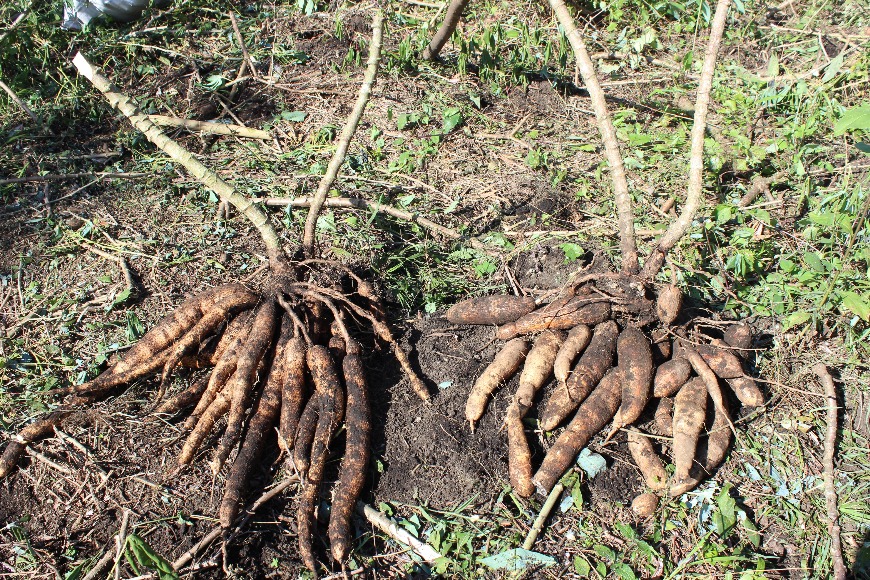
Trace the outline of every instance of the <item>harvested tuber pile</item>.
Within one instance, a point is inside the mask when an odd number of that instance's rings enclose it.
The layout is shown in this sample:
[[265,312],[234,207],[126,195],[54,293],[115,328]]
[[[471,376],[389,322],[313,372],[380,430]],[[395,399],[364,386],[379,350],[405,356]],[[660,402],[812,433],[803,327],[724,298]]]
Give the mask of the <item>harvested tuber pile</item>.
[[[531,299],[477,298],[454,306],[450,312],[476,312],[475,317],[462,317],[461,322],[490,325],[501,323],[495,338],[510,339],[471,390],[466,413],[472,426],[485,413],[487,397],[500,385],[508,381],[524,365],[516,394],[504,420],[507,433],[510,480],[517,494],[526,498],[536,492],[546,496],[593,437],[607,427],[607,439],[627,431],[628,447],[648,489],[654,494],[675,497],[693,489],[721,464],[731,443],[732,427],[728,398],[737,399],[746,406],[763,405],[763,397],[754,380],[746,374],[740,352],[747,352],[751,345],[751,329],[745,322],[726,326],[719,338],[701,331],[693,320],[683,320],[681,291],[673,284],[662,286],[657,293],[637,276],[605,272],[587,275],[549,302],[506,323],[502,312],[474,306],[482,304],[529,304]],[[536,471],[526,422],[537,406],[540,430],[557,434]],[[647,434],[632,426],[650,421],[656,434],[669,440],[675,473],[669,478],[665,461]],[[644,495],[638,502],[638,513],[648,514],[653,499]],[[551,393],[541,403],[539,393],[547,390]]]
[[[210,454],[213,474],[227,473],[218,515],[225,543],[231,540],[232,528],[245,519],[240,512],[250,482],[268,446],[278,445],[287,470],[301,481],[296,522],[300,556],[315,577],[318,571],[317,536],[327,537],[326,528],[318,534],[317,508],[329,495],[326,490],[326,461],[342,449],[341,438],[335,438],[344,423],[344,456],[331,497],[332,509],[327,533],[336,565],[346,567],[355,538],[351,519],[367,478],[372,424],[363,348],[350,333],[371,334],[389,345],[416,393],[425,401],[430,396],[386,322],[385,310],[372,285],[342,263],[317,257],[314,234],[318,213],[342,163],[374,83],[383,32],[383,14],[379,9],[374,16],[366,71],[355,107],[340,137],[336,152],[311,204],[302,245],[290,259],[271,224],[269,216],[151,123],[131,98],[123,94],[79,53],[72,63],[145,136],[251,222],[262,237],[268,256],[269,276],[256,291],[236,282],[205,290],[183,303],[153,328],[109,368],[89,382],[51,391],[50,395],[67,397],[50,413],[25,426],[0,456],[0,479],[9,476],[29,444],[49,435],[73,412],[153,374],[159,376],[151,413],[155,427],[174,421],[185,439],[175,466],[166,476]],[[498,322],[520,317],[535,308],[532,300],[495,301],[489,308],[490,314],[508,310],[514,313]],[[178,368],[212,369],[191,381],[190,386],[164,399]]]

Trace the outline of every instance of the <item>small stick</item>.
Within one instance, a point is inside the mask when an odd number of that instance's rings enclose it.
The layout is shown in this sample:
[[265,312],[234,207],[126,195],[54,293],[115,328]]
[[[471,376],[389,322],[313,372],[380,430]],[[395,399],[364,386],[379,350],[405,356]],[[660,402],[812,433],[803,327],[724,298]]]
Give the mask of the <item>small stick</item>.
[[837,394],[833,380],[824,363],[818,363],[813,368],[824,388],[827,402],[827,427],[824,445],[823,467],[824,483],[829,535],[831,536],[831,555],[835,580],[845,580],[847,572],[843,557],[840,533],[839,516],[834,478],[834,457],[836,450],[836,442],[838,423],[838,411]]
[[100,560],[97,561],[92,569],[81,580],[95,580],[97,577],[109,563],[113,561],[113,551],[109,548],[103,555]]
[[320,211],[345,159],[348,147],[363,113],[372,91],[372,87],[377,73],[383,36],[383,14],[382,10],[377,10],[373,18],[372,29],[372,38],[369,48],[369,57],[367,63],[367,67],[354,108],[348,118],[339,138],[336,150],[320,183],[310,206],[304,230],[303,241],[304,254],[308,257],[314,257],[315,227]]
[[[396,218],[420,225],[424,228],[442,235],[450,239],[455,240],[463,238],[462,234],[416,214],[377,202],[369,201],[361,198],[339,197],[332,197],[324,200],[321,206],[336,208],[343,208],[379,211]],[[270,206],[313,207],[316,202],[315,198],[308,197],[300,198],[282,198],[268,197],[255,200]],[[479,250],[488,250],[487,245],[474,238],[468,238],[469,242],[472,247]]]
[[441,50],[453,34],[461,18],[463,11],[471,0],[452,0],[448,8],[443,22],[422,54],[422,58],[426,60],[436,60]]
[[[291,475],[272,488],[266,491],[254,502],[247,507],[244,511],[245,515],[241,516],[237,519],[237,528],[243,527],[260,507],[281,493],[294,483],[298,483],[299,479],[296,475]],[[186,565],[201,551],[212,542],[222,535],[223,527],[217,526],[193,546],[172,563],[173,569],[177,571]]]
[[41,127],[42,123],[40,119],[18,96],[12,89],[1,80],[0,81],[0,87],[9,95],[10,99],[26,113],[27,113],[36,124]]
[[54,461],[45,455],[29,447],[25,450],[27,454],[42,462],[60,472],[67,475],[71,475],[73,473],[71,469]]
[[81,177],[107,179],[138,179],[148,177],[149,173],[125,173],[103,172],[89,173],[53,174],[46,175],[4,179],[0,180],[0,185],[14,184],[32,182],[60,181],[77,179]]
[[357,502],[357,509],[367,520],[382,532],[394,540],[408,546],[428,563],[434,563],[444,556],[431,546],[419,540],[403,529],[398,526],[396,522],[371,506],[362,502]]
[[239,27],[237,19],[234,12],[230,11],[229,14],[234,32],[240,45],[243,56],[244,62],[246,62],[253,78],[258,80],[258,74],[248,51]]
[[704,164],[703,159],[706,122],[714,73],[719,49],[724,32],[730,0],[718,0],[711,28],[710,35],[698,87],[691,141],[690,165],[686,199],[681,214],[669,227],[645,262],[641,275],[645,280],[652,280],[664,264],[665,255],[674,247],[690,228],[695,215],[703,203],[703,180]]
[[538,536],[543,529],[546,520],[556,503],[559,497],[564,490],[564,485],[558,482],[548,496],[526,537],[523,544],[523,549],[527,550],[531,550]]
[[138,130],[142,131],[151,142],[188,170],[191,174],[223,200],[230,203],[253,224],[261,236],[268,251],[271,262],[278,264],[283,255],[280,240],[267,215],[258,207],[200,162],[188,151],[167,136],[152,122],[141,111],[133,100],[124,94],[94,67],[81,53],[77,53],[72,61],[79,73],[86,78],[101,92],[111,105],[123,113]]
[[130,514],[130,510],[125,509],[123,514],[121,526],[118,534],[116,538],[116,543],[117,551],[114,564],[114,576],[115,580],[119,580],[120,576],[120,562],[123,555],[126,541],[126,537]]
[[569,12],[564,0],[548,0],[572,47],[580,74],[590,96],[605,149],[605,154],[610,167],[618,218],[618,225],[622,258],[622,272],[626,274],[636,274],[638,270],[638,259],[633,218],[632,202],[628,187],[624,166],[611,116],[607,107],[605,96],[596,74],[594,66],[585,47],[581,34]]
[[234,124],[211,122],[177,118],[161,115],[149,115],[149,119],[154,123],[158,125],[183,128],[192,131],[221,135],[236,136],[234,137],[268,140],[272,138],[271,134],[266,131],[258,129],[254,129]]

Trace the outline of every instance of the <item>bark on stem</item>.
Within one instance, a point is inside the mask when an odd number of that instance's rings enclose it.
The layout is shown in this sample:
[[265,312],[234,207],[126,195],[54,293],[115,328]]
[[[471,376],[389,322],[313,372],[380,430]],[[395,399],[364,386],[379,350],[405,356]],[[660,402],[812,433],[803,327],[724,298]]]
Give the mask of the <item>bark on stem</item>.
[[441,50],[453,34],[461,18],[463,11],[471,0],[452,0],[448,8],[443,22],[422,54],[423,59],[429,60],[433,60],[437,59]]
[[356,130],[370,96],[377,72],[383,35],[383,12],[379,9],[373,17],[372,30],[372,38],[369,48],[369,55],[365,75],[353,110],[348,118],[340,136],[336,150],[323,177],[320,182],[309,210],[304,230],[303,243],[303,249],[306,256],[310,258],[314,256],[315,229],[318,216],[329,191],[334,182],[343,163],[351,140]]
[[610,166],[618,217],[618,224],[620,240],[620,249],[622,256],[622,272],[626,274],[636,274],[638,270],[638,258],[633,218],[632,202],[628,187],[624,166],[611,117],[607,107],[605,96],[598,79],[591,59],[585,47],[580,30],[578,29],[563,0],[548,0],[572,47],[579,71],[591,100],[605,149],[605,154]]
[[686,200],[680,215],[669,227],[645,262],[641,275],[645,280],[652,280],[662,267],[667,252],[671,250],[687,232],[697,212],[703,204],[703,175],[704,163],[703,156],[706,121],[709,106],[712,83],[717,57],[724,31],[730,0],[718,0],[711,28],[710,35],[698,87],[691,141],[690,166]]
[[831,554],[833,569],[833,579],[838,580],[845,580],[847,572],[843,556],[840,532],[838,504],[834,478],[834,458],[836,451],[836,443],[838,419],[838,405],[836,389],[832,377],[823,363],[818,363],[813,368],[824,388],[827,406],[827,414],[826,418],[827,426],[824,445],[823,466],[824,494],[825,494],[828,529],[831,540]]
[[197,179],[214,192],[223,200],[231,204],[253,224],[260,234],[273,264],[281,257],[279,236],[269,222],[266,213],[200,162],[192,154],[170,138],[142,112],[131,98],[124,94],[94,67],[81,53],[77,53],[72,61],[79,73],[86,78],[101,92],[111,105],[123,113],[137,129],[141,131],[151,142],[188,170]]

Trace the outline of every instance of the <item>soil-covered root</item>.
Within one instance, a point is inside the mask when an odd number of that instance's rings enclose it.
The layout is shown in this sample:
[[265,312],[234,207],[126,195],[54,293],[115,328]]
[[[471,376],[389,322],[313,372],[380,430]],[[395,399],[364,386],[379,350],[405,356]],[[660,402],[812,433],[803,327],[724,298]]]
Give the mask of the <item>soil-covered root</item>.
[[634,498],[631,504],[632,511],[638,518],[648,518],[652,516],[658,507],[659,501],[659,496],[653,493],[643,493]]
[[[236,371],[239,355],[247,341],[250,334],[253,320],[253,311],[248,311],[237,317],[227,328],[227,333],[232,333],[215,364],[209,379],[208,386],[193,410],[184,423],[184,428],[190,430],[195,428],[200,418],[211,405]],[[222,338],[221,343],[225,342]]]
[[717,376],[724,379],[735,378],[745,375],[739,358],[731,352],[712,345],[698,345],[695,350],[700,354],[704,361]]
[[763,395],[755,380],[748,376],[743,376],[725,380],[742,404],[748,407],[759,407],[765,404]]
[[561,385],[566,382],[574,362],[589,344],[592,334],[591,328],[585,324],[580,324],[569,331],[565,340],[560,348],[554,363],[553,372],[555,378]]
[[[702,438],[698,446],[695,464],[687,477],[680,481],[672,482],[669,492],[670,497],[677,497],[693,489],[702,481],[711,475],[723,462],[727,454],[731,441],[733,427],[726,404],[722,408],[715,406],[707,412],[707,422],[709,429],[706,437]],[[709,414],[713,414],[710,420]]]
[[454,305],[446,312],[446,318],[451,324],[499,325],[514,321],[534,310],[536,305],[533,297],[502,295],[488,296],[468,299]]
[[295,336],[289,340],[285,353],[285,362],[286,374],[281,396],[281,405],[278,435],[278,444],[281,451],[286,452],[293,449],[296,431],[307,393],[306,382],[307,365],[306,358],[307,345],[303,336]]
[[228,316],[232,313],[251,307],[259,298],[256,293],[252,292],[240,284],[226,284],[201,293],[186,301],[163,319],[147,333],[111,367],[90,382],[80,385],[52,391],[57,394],[74,394],[104,393],[111,389],[134,381],[150,374],[164,367],[171,357],[173,347],[210,312],[217,307],[224,308]]
[[563,332],[548,330],[540,334],[535,341],[533,347],[526,357],[524,366],[520,376],[518,389],[515,395],[515,400],[524,415],[532,406],[535,395],[544,385],[553,373],[553,368],[556,357],[565,337]]
[[29,444],[39,439],[45,438],[53,433],[55,427],[60,426],[63,420],[74,412],[74,407],[92,402],[96,399],[89,395],[80,395],[72,398],[63,408],[55,410],[25,426],[8,442],[0,459],[0,480],[6,477],[13,470]]
[[740,355],[746,357],[747,351],[751,348],[753,339],[751,326],[747,323],[737,323],[729,326],[723,333],[723,338],[725,343],[737,350]]
[[673,285],[667,285],[660,290],[657,297],[655,309],[658,319],[666,326],[672,325],[678,318],[682,308],[683,298],[683,294],[677,286]]
[[670,437],[673,431],[673,399],[669,397],[660,398],[657,404],[654,416],[654,422],[657,434]]
[[617,361],[621,371],[622,387],[621,405],[615,416],[608,438],[621,428],[632,424],[639,418],[650,399],[654,367],[650,343],[646,336],[638,328],[628,326],[620,334],[617,341]]
[[507,342],[501,350],[497,353],[492,362],[477,379],[467,399],[465,410],[465,417],[469,422],[473,431],[475,424],[483,415],[491,395],[502,384],[508,381],[519,369],[529,351],[529,343],[523,338],[516,338]]
[[628,448],[635,463],[640,470],[647,488],[658,492],[666,489],[668,482],[668,475],[662,460],[656,452],[650,438],[641,432],[630,430],[628,434]]
[[672,487],[680,486],[688,479],[695,460],[698,442],[704,423],[708,393],[704,381],[697,377],[684,385],[676,395],[674,403],[673,428],[673,456],[675,467]]
[[570,329],[580,324],[595,325],[609,319],[611,314],[611,307],[610,303],[601,298],[592,298],[584,296],[573,296],[557,300],[516,320],[499,327],[496,337],[502,340],[508,340],[516,336],[538,332],[549,329],[554,330],[565,330]]
[[659,365],[656,371],[653,383],[653,396],[658,398],[671,396],[678,391],[681,386],[686,383],[691,374],[692,368],[690,362],[684,358],[673,358]]
[[328,446],[333,434],[344,415],[345,394],[333,360],[327,348],[320,345],[314,345],[307,352],[308,365],[315,385],[315,392],[320,394],[319,414],[311,449],[310,462],[303,484],[297,512],[297,530],[300,554],[306,567],[316,574],[316,560],[313,549],[314,530],[317,503],[328,453]]
[[354,508],[365,484],[366,474],[371,452],[370,445],[372,425],[368,389],[362,362],[357,349],[350,347],[342,363],[343,372],[347,393],[345,417],[346,443],[345,450],[333,496],[328,532],[332,556],[336,562],[343,564],[348,556],[351,540],[351,521]]
[[613,361],[619,329],[615,321],[608,321],[597,325],[594,329],[589,343],[564,384],[558,384],[544,405],[540,415],[540,427],[545,431],[551,431],[564,421],[580,404],[595,387],[611,366]]
[[222,529],[226,530],[232,526],[238,513],[242,496],[246,486],[248,477],[259,458],[275,424],[280,410],[282,389],[286,378],[286,348],[292,332],[292,322],[286,314],[282,319],[280,333],[263,391],[253,410],[246,434],[228,475],[219,512],[219,518]]
[[235,447],[241,435],[251,392],[257,379],[257,372],[274,338],[277,318],[277,306],[274,300],[269,298],[260,305],[253,319],[251,331],[245,349],[240,354],[234,375],[225,387],[230,397],[230,410],[226,429],[220,443],[215,451],[211,466],[213,473],[219,472],[230,453]]
[[580,406],[571,422],[547,453],[541,466],[535,474],[532,480],[539,493],[546,496],[566,470],[570,467],[581,450],[614,416],[620,404],[622,391],[618,368],[612,368],[601,380],[598,385]]
[[[207,388],[209,381],[209,375],[205,375],[192,382],[188,387],[161,403],[154,411],[154,415],[174,415],[182,410],[195,404],[201,397]],[[153,419],[153,416],[148,418]]]
[[524,431],[523,418],[524,413],[516,401],[515,401],[509,406],[505,420],[508,442],[508,454],[509,476],[511,484],[517,494],[522,497],[529,497],[536,491],[532,481],[532,470],[531,451]]

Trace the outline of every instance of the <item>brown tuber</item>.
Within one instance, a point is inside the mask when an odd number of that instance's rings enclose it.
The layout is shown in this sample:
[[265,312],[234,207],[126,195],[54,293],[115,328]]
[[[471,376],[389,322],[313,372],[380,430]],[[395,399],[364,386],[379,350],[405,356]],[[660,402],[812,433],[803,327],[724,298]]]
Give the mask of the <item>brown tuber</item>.
[[622,390],[621,405],[615,416],[608,438],[614,434],[618,429],[633,423],[640,417],[650,398],[653,373],[653,363],[651,347],[648,339],[639,329],[632,327],[626,327],[620,334],[617,341],[617,361],[621,372]]
[[691,373],[692,368],[688,360],[682,357],[672,359],[663,363],[657,368],[653,384],[653,396],[658,397],[668,397],[676,393],[679,389],[688,379]]
[[574,411],[593,389],[612,365],[619,330],[616,322],[608,321],[595,326],[590,342],[565,383],[557,385],[552,394],[545,404],[540,416],[540,427],[545,431],[553,430],[560,424]]
[[674,403],[673,428],[673,456],[675,465],[674,486],[678,486],[688,479],[695,459],[698,442],[704,423],[708,393],[703,380],[699,378],[695,378],[684,385],[677,394]]
[[588,443],[613,417],[619,407],[622,391],[618,368],[613,368],[603,377],[595,390],[583,401],[571,422],[547,453],[541,466],[532,480],[539,494],[546,495],[550,492],[555,484],[572,464],[579,453]]
[[523,363],[529,350],[529,343],[524,338],[515,338],[507,343],[498,353],[490,364],[478,378],[473,387],[466,402],[465,415],[473,430],[476,422],[482,417],[492,393],[503,383],[509,380],[518,370]]
[[638,518],[648,518],[654,515],[659,503],[659,497],[652,493],[643,493],[634,498],[631,504],[632,511]]
[[668,477],[664,464],[656,452],[650,439],[645,434],[632,430],[628,432],[628,447],[632,457],[643,475],[645,484],[654,491],[662,491],[667,487]]
[[454,305],[446,313],[447,321],[453,324],[499,325],[515,321],[521,317],[535,310],[535,300],[531,297],[504,295],[495,295],[468,299]]
[[674,285],[667,285],[661,289],[658,295],[655,308],[656,314],[660,321],[666,326],[672,325],[678,318],[682,307],[683,299],[682,293],[678,287]]
[[564,330],[572,328],[580,324],[595,325],[609,319],[611,312],[610,304],[597,298],[590,298],[583,296],[578,296],[559,299],[512,322],[499,327],[496,337],[502,340],[508,340],[516,336],[538,332],[549,329],[556,330]]

